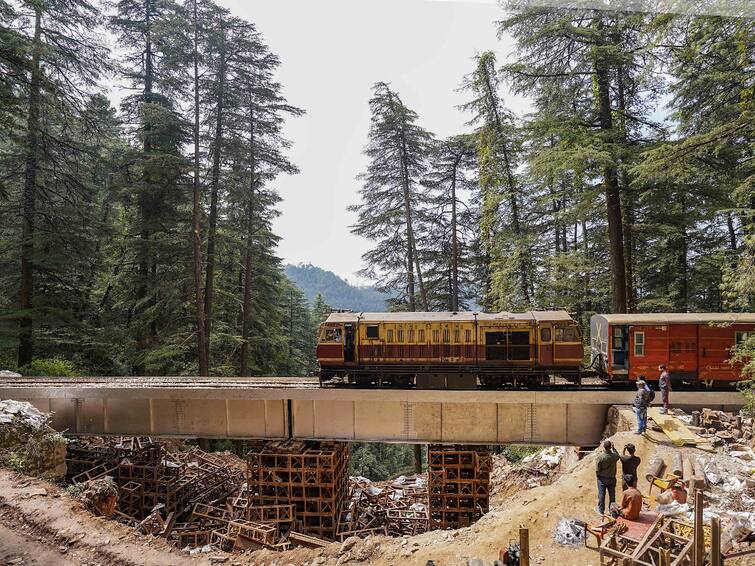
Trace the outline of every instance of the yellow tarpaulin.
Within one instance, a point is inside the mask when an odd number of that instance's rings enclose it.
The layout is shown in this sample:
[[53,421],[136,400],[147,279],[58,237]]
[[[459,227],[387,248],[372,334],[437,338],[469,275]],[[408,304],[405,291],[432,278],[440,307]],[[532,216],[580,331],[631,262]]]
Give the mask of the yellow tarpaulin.
[[648,417],[652,419],[663,431],[671,440],[673,444],[678,446],[689,445],[696,445],[704,441],[690,430],[687,427],[683,422],[675,417],[671,414],[662,414],[660,409],[656,407],[652,407],[648,409]]

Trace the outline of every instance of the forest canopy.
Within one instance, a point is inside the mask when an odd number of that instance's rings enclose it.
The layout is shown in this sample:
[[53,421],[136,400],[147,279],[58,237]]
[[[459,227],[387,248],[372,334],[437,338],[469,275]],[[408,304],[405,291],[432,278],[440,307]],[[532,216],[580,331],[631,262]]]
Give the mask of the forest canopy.
[[[255,24],[237,17],[211,0],[122,0],[104,4],[81,0],[0,0],[0,364],[32,373],[239,375],[303,375],[314,370],[315,327],[330,311],[322,296],[311,304],[283,272],[272,222],[280,212],[277,180],[298,171],[282,126],[305,111],[287,100],[276,77],[281,62]],[[371,122],[365,145],[366,166],[355,182],[353,232],[370,241],[362,275],[374,282],[393,310],[507,310],[564,308],[584,324],[594,312],[710,311],[755,310],[754,218],[755,200],[755,23],[749,18],[545,8],[510,2],[488,34],[513,38],[514,50],[504,58],[492,51],[478,53],[457,81],[465,102],[457,110],[469,118],[466,128],[442,139],[385,77],[376,77],[369,104]],[[528,96],[533,111],[520,117],[507,106],[506,91]],[[104,87],[110,80],[126,86],[126,94],[115,107]],[[755,336],[740,347],[743,360],[753,351]]]

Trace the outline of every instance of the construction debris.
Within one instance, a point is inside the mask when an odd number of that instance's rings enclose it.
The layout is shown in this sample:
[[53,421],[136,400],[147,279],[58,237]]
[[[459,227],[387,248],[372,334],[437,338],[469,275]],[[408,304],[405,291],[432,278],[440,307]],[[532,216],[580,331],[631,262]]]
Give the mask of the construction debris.
[[394,480],[385,482],[371,482],[368,478],[356,477],[350,478],[350,495],[340,512],[337,537],[342,541],[352,536],[366,536],[370,534],[387,534],[393,536],[413,535],[425,532],[429,529],[429,517],[427,507],[427,474],[410,476],[402,476]]
[[550,446],[522,459],[515,464],[510,464],[502,454],[492,454],[493,463],[491,475],[491,495],[499,499],[507,497],[525,489],[530,489],[552,483],[562,471],[562,463],[567,456],[574,461],[578,460],[578,452],[571,448],[560,446]]
[[111,517],[115,511],[119,498],[118,486],[111,477],[105,477],[86,482],[81,498],[87,508],[96,515],[108,517]]

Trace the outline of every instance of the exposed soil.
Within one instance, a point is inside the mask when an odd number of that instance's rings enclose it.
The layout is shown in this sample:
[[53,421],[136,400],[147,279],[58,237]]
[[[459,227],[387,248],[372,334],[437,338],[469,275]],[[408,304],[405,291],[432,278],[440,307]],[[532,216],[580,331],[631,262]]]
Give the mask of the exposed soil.
[[6,469],[0,469],[0,559],[5,564],[41,564],[82,565],[87,564],[128,566],[137,565],[210,564],[208,556],[190,557],[175,550],[163,540],[135,535],[133,530],[110,520],[93,516],[77,501],[60,488],[47,482],[32,479]]

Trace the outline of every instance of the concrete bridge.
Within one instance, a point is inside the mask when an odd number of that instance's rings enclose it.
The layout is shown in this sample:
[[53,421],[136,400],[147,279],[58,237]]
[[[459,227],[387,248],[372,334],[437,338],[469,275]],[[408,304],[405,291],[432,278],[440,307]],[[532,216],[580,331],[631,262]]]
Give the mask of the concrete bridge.
[[[27,400],[41,410],[54,412],[53,427],[70,435],[135,435],[245,439],[296,439],[425,443],[492,444],[543,444],[590,445],[600,441],[608,406],[631,403],[634,392],[596,389],[543,391],[419,390],[321,388],[315,378],[276,378],[104,377],[100,378],[25,378],[0,380],[0,399]],[[673,392],[673,405],[687,409],[707,407],[734,411],[745,403],[740,393],[732,391]]]

